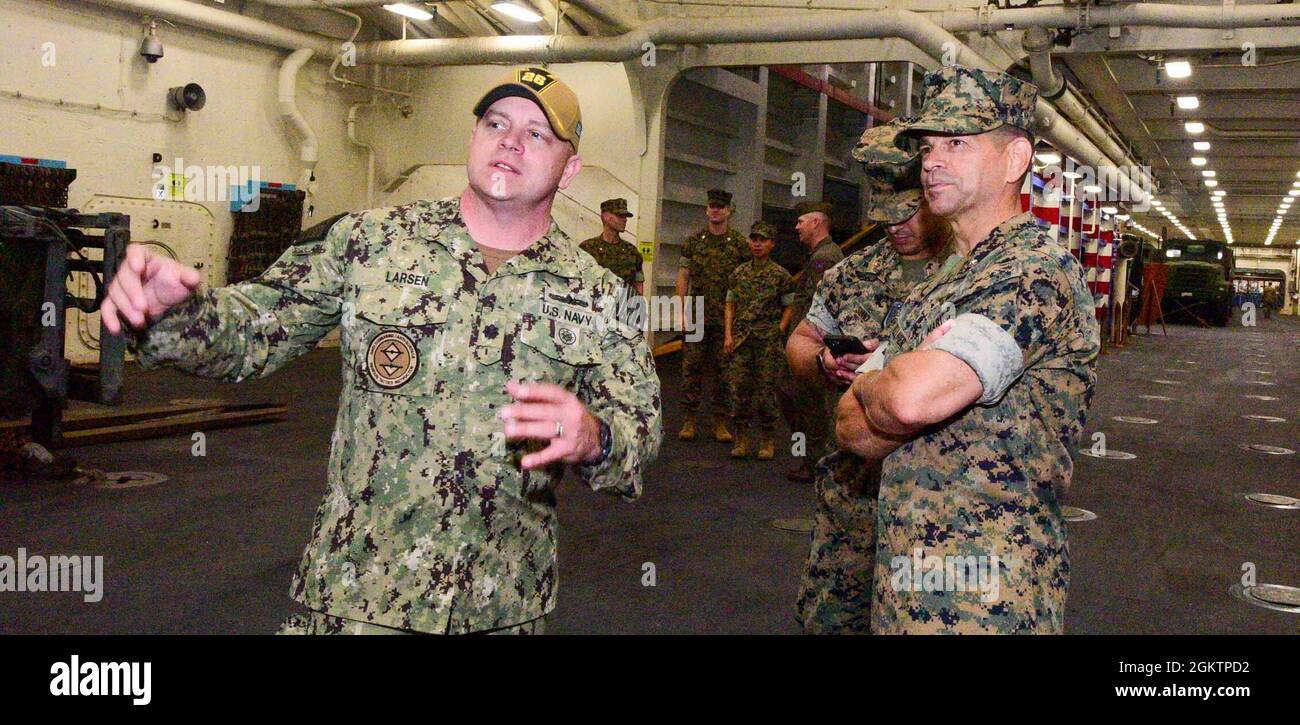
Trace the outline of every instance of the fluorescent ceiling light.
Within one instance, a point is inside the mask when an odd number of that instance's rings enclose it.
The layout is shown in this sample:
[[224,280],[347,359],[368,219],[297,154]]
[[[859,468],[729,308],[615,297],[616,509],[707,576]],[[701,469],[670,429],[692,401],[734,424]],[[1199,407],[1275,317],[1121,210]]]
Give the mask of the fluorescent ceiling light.
[[1113,215],[1118,213],[1118,209],[1113,206],[1105,206],[1100,209],[1101,212],[1109,215]]
[[1102,191],[1101,186],[1093,184],[1084,186],[1082,190],[1084,193],[1097,194]]
[[1207,179],[1203,182],[1206,187],[1216,187],[1218,184],[1217,180],[1213,179]]
[[1206,178],[1213,178],[1217,176],[1217,173],[1213,170],[1207,169],[1202,171],[1202,175]]
[[1293,189],[1288,192],[1289,197],[1293,197],[1300,196],[1300,189]]
[[1204,132],[1205,128],[1203,123],[1195,121],[1189,121],[1184,124],[1186,132],[1190,134],[1199,134]]
[[1226,195],[1226,191],[1222,190],[1214,190],[1213,195],[1217,197],[1221,197]]
[[1193,148],[1194,150],[1202,152],[1210,150],[1211,146],[1210,142],[1204,141],[1197,141],[1193,143]]
[[1189,158],[1192,165],[1200,167],[1200,166],[1204,166],[1207,164],[1207,160],[1205,157],[1198,156]]
[[383,8],[398,15],[417,20],[429,20],[433,18],[433,15],[425,10],[410,5],[405,3],[384,4]]
[[524,22],[534,23],[539,22],[544,18],[539,14],[512,2],[498,2],[491,5],[492,9],[502,14]]
[[1046,164],[1058,164],[1061,160],[1061,156],[1053,151],[1047,151],[1043,152],[1035,153],[1035,158],[1040,162]]
[[1190,62],[1186,60],[1170,60],[1165,63],[1165,70],[1167,75],[1171,78],[1181,78],[1190,77],[1192,70]]
[[1194,110],[1200,107],[1198,96],[1177,96],[1176,102],[1179,109],[1186,110]]
[[1083,177],[1081,173],[1073,171],[1065,171],[1061,173],[1065,178],[1073,180]]

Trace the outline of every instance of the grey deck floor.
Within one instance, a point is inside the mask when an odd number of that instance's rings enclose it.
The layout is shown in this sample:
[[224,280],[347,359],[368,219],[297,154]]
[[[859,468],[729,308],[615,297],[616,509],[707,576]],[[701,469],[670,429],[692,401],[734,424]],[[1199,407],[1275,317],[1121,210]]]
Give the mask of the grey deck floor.
[[[1098,519],[1069,525],[1073,572],[1066,619],[1069,633],[1297,633],[1300,617],[1248,606],[1228,594],[1246,562],[1254,563],[1260,581],[1300,586],[1300,511],[1269,509],[1245,502],[1239,494],[1258,490],[1300,497],[1300,455],[1273,456],[1242,449],[1241,444],[1264,443],[1300,450],[1300,320],[1276,317],[1253,328],[1201,329],[1171,324],[1168,336],[1141,337],[1103,357],[1087,435],[1102,431],[1110,448],[1137,455],[1127,462],[1080,457],[1067,503],[1095,511]],[[150,488],[106,492],[51,483],[0,486],[0,554],[32,553],[105,555],[105,596],[100,603],[84,603],[76,593],[0,593],[0,633],[268,633],[296,606],[287,598],[289,583],[325,485],[325,467],[338,390],[338,352],[318,349],[267,380],[230,386],[128,367],[127,405],[192,396],[286,403],[291,411],[285,422],[209,432],[206,458],[191,457],[189,437],[181,437],[72,449],[82,463],[111,471],[138,470],[165,473],[171,480]],[[672,356],[659,360],[665,393],[665,444],[639,502],[625,503],[572,485],[560,491],[560,605],[548,624],[550,633],[793,633],[792,604],[808,538],[769,526],[772,518],[808,515],[812,489],[784,481],[785,461],[732,463],[724,445],[702,439],[689,445],[677,441],[679,360]],[[1112,420],[1115,415],[1154,417],[1161,425],[1139,425]],[[642,566],[654,563],[658,585],[642,587]],[[1242,419],[1243,413],[1285,417],[1283,424]],[[1276,402],[1250,399],[1247,394],[1277,396]],[[1142,399],[1140,395],[1166,395],[1173,401]],[[1184,382],[1181,386],[1154,383],[1155,378]],[[1264,358],[1245,357],[1257,346]]]

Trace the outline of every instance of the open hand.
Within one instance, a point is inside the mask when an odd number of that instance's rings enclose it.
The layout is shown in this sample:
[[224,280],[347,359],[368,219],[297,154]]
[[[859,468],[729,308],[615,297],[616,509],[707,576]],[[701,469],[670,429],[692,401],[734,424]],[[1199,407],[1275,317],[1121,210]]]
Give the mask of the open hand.
[[129,244],[125,256],[108,288],[101,309],[103,322],[109,333],[116,335],[121,333],[124,321],[134,329],[142,329],[169,309],[189,297],[202,281],[201,274],[193,268],[156,253],[143,244]]
[[540,451],[524,456],[520,464],[526,469],[540,468],[558,461],[577,464],[593,460],[600,455],[600,424],[575,394],[560,386],[548,383],[509,381],[506,390],[516,402],[501,409],[500,416],[504,422],[505,434],[509,440],[530,439],[549,441],[549,445]]

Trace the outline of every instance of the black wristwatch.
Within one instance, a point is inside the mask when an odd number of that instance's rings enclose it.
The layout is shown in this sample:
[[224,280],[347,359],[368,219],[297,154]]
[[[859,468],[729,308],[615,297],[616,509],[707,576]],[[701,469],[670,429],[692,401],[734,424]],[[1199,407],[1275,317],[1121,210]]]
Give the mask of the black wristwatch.
[[592,461],[583,463],[583,465],[590,467],[595,467],[605,462],[609,457],[612,447],[612,431],[609,425],[602,420],[598,419],[599,425],[599,434],[600,454],[598,458]]

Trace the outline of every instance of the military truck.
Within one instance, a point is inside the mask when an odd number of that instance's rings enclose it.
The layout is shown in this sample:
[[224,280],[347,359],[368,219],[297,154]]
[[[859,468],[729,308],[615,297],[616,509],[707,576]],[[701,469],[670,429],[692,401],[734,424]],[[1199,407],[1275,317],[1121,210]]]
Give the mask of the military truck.
[[1176,239],[1165,242],[1162,260],[1169,267],[1162,305],[1165,314],[1175,317],[1186,314],[1221,327],[1226,326],[1231,316],[1233,287],[1234,255],[1230,246],[1222,242],[1209,240],[1199,241]]

